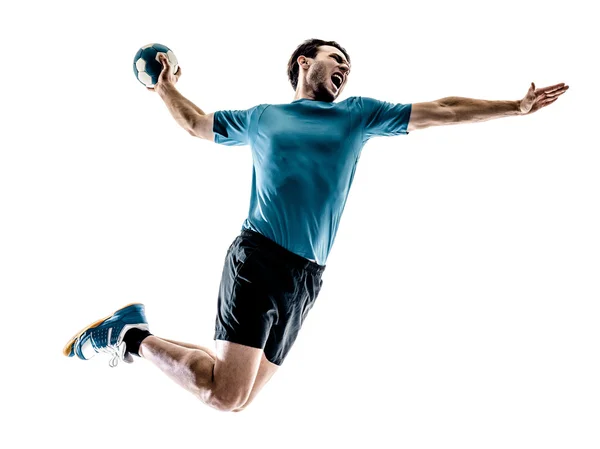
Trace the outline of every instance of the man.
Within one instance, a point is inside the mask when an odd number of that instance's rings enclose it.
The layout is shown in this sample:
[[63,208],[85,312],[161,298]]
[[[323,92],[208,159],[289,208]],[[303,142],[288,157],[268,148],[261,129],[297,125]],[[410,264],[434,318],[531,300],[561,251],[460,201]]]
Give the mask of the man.
[[393,104],[364,97],[354,97],[335,103],[347,83],[351,67],[349,55],[337,42],[312,39],[300,45],[289,60],[287,73],[296,95],[291,103],[276,105],[263,104],[244,111],[222,111],[206,114],[174,88],[182,72],[173,73],[166,59],[162,58],[163,69],[155,89],[176,121],[193,136],[225,145],[250,145],[253,153],[252,191],[249,214],[227,254],[219,293],[215,335],[215,350],[156,337],[149,332],[142,304],[132,304],[88,326],[74,336],[64,348],[65,355],[88,359],[101,351],[111,354],[111,367],[121,360],[132,362],[132,354],[149,360],[175,381],[210,406],[223,411],[239,411],[246,408],[283,362],[319,292],[326,261],[332,246],[362,148],[371,137],[399,135],[433,126],[475,122],[504,117],[530,114],[552,103],[569,88],[563,83],[540,89],[532,84],[524,98],[517,101],[488,101],[456,97],[415,104]]

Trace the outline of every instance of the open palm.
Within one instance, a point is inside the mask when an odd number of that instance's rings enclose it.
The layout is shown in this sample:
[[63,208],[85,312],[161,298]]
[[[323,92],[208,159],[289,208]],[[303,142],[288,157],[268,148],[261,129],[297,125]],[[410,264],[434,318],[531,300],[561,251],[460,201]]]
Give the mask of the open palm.
[[535,112],[540,109],[551,104],[557,100],[559,96],[566,92],[570,86],[560,83],[555,85],[537,89],[535,88],[535,84],[532,82],[530,87],[525,97],[520,102],[520,110],[522,114],[529,114]]

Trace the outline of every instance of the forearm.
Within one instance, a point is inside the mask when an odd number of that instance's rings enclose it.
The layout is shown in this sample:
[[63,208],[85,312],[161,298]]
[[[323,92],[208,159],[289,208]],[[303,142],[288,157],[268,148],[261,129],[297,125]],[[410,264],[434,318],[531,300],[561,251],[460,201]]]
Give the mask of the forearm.
[[521,115],[520,106],[520,101],[492,101],[458,97],[447,97],[436,101],[451,113],[452,123],[469,123],[480,122],[498,118]]
[[162,85],[157,91],[162,100],[163,100],[169,111],[178,124],[191,134],[194,135],[194,131],[199,118],[202,116],[206,115],[201,109],[185,97],[176,89],[174,85]]

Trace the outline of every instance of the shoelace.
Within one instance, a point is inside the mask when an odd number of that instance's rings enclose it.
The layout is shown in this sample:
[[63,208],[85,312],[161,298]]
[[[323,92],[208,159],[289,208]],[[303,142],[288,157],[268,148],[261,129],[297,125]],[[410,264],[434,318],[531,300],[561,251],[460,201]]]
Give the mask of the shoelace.
[[101,348],[97,348],[98,352],[106,353],[112,356],[109,362],[109,367],[113,368],[117,366],[120,360],[124,360],[126,346],[124,342],[119,345],[110,345]]

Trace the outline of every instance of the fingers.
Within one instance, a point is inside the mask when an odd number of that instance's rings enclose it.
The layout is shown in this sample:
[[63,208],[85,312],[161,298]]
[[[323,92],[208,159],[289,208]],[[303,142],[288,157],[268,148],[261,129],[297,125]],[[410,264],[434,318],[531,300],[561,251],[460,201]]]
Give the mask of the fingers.
[[537,104],[534,106],[534,110],[532,110],[532,112],[537,111],[543,108],[548,106],[556,101],[556,98],[550,100],[546,100]]
[[173,68],[167,56],[163,53],[159,53],[157,57],[159,61],[162,65],[163,69],[160,75],[160,78],[165,79],[176,82],[178,81],[182,73],[181,68],[178,64],[177,69],[174,73]]
[[530,112],[531,113],[535,112],[555,102],[558,98],[559,97],[548,97],[550,98],[538,99],[538,100],[533,106]]
[[556,98],[565,93],[567,89],[564,89],[566,90],[551,92],[553,93],[548,93],[544,95],[547,98]]
[[158,59],[161,64],[162,64],[163,68],[163,70],[169,70],[171,67],[169,63],[168,59],[164,53],[159,53],[158,55]]
[[556,97],[561,95],[565,93],[569,88],[569,86],[562,85],[564,86],[560,87],[559,87],[553,90],[546,91],[546,96],[551,97]]
[[527,96],[529,97],[533,97],[534,109],[538,109],[542,107],[546,106],[552,103],[560,96],[566,92],[570,87],[564,83],[560,83],[542,88],[536,89],[532,92],[535,87],[534,83],[532,81],[530,89]]
[[553,97],[555,98],[548,98],[544,100],[540,101],[540,104],[539,102],[540,107],[543,107],[553,103],[554,102],[559,98],[557,97]]
[[560,83],[558,84],[542,88],[540,88],[536,90],[536,94],[539,93],[563,92],[569,88],[569,86],[564,83]]
[[536,92],[536,102],[540,103],[540,105],[545,105],[549,104],[555,100],[567,91],[569,87],[561,83],[562,84],[546,87],[548,88],[539,89]]
[[565,83],[561,83],[543,88],[543,90],[554,90],[565,86]]
[[159,53],[157,57],[159,62],[162,64],[162,70],[159,76],[159,79],[169,79],[172,77],[173,73],[172,67],[167,57],[164,53]]

